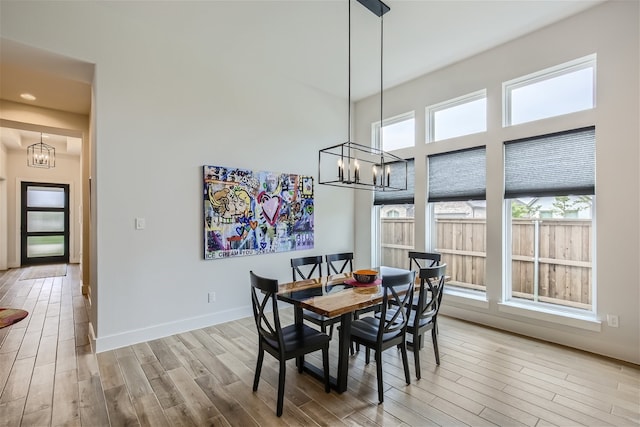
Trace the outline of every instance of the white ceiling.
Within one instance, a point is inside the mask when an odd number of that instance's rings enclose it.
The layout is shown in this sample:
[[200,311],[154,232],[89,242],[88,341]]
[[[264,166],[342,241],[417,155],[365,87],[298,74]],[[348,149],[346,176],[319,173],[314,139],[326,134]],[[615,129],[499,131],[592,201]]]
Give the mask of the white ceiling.
[[[386,0],[391,9],[384,17],[384,87],[388,88],[487,50],[594,6],[607,0],[503,0],[497,1],[475,0]],[[0,39],[0,99],[81,114],[89,115],[93,65],[16,43],[6,39]],[[345,56],[347,41],[347,2],[327,0],[328,7],[294,8],[297,12],[309,9],[314,12],[294,16],[294,26],[291,14],[281,13],[283,9],[304,4],[312,6],[313,0],[296,0],[289,2],[258,1],[226,2],[228,8],[261,7],[261,13],[277,7],[279,12],[268,14],[268,28],[276,29],[269,36],[270,43],[280,46],[296,45],[317,49],[319,60],[326,62],[348,62]],[[352,5],[352,100],[358,100],[376,93],[380,89],[379,19],[354,1]],[[332,94],[345,97],[347,73],[319,73],[318,64],[311,61],[307,64],[295,63],[296,79]],[[148,9],[161,4],[154,2],[123,2],[99,2],[101,7],[124,10],[129,19],[138,19],[150,25],[166,25],[166,22],[149,22],[176,19],[173,13],[150,14]],[[290,74],[292,58],[275,54],[272,64],[262,64],[284,75]],[[3,144],[15,148],[15,134],[0,128],[0,138]],[[192,7],[193,3],[162,2],[163,13],[169,6],[174,13],[178,8],[188,14],[184,8]],[[346,48],[327,58],[327,47],[342,44]],[[33,102],[24,101],[19,94],[24,92],[34,93],[38,99]],[[332,28],[327,31],[316,22],[332,22]],[[17,137],[32,140],[34,135],[22,134]],[[180,38],[185,28],[181,27],[175,38]],[[294,34],[282,29],[301,29]]]

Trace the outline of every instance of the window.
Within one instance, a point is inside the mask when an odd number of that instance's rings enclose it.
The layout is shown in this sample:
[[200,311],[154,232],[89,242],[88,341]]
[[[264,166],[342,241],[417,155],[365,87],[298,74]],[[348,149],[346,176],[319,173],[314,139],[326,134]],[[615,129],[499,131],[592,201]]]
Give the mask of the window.
[[[380,219],[379,223],[380,231],[380,265],[401,268],[408,268],[408,252],[414,249],[415,220],[414,219],[414,204],[402,204],[400,205],[386,205],[380,206]],[[389,211],[394,213],[389,216]]]
[[593,310],[593,217],[595,198],[595,129],[590,127],[519,140],[506,142],[504,146],[505,164],[505,203],[507,214],[507,255],[505,276],[507,300],[527,301],[563,309]]
[[595,104],[594,98],[595,88],[595,67],[596,63],[595,54],[587,57],[530,75],[526,76],[504,83],[503,88],[505,95],[504,110],[504,125],[508,126],[561,115],[593,108]]
[[485,275],[486,255],[486,148],[482,146],[469,149],[428,156],[428,199],[430,214],[430,227],[431,245],[435,251],[442,253],[442,262],[447,263],[448,289],[455,288],[467,291],[486,291]]
[[[381,149],[384,151],[390,151],[415,146],[415,121],[413,112],[385,120],[383,126],[382,132]],[[377,136],[381,124],[378,123],[374,125],[374,132]]]
[[[402,268],[408,268],[408,252],[414,248],[414,162],[411,158],[407,165],[407,191],[377,191],[374,195],[374,208],[377,219],[374,233],[377,242],[373,259],[380,265]],[[373,146],[380,147],[385,151],[390,151],[415,146],[415,124],[414,113],[410,112],[396,117],[384,120],[382,130],[382,138],[380,138],[380,122],[373,124]]]
[[384,217],[391,218],[398,218],[401,216],[400,211],[401,210],[394,206],[391,206],[384,210],[387,212],[383,214]]
[[435,141],[482,132],[486,131],[486,90],[481,91],[439,104],[427,107],[427,134],[428,142]]
[[[402,268],[408,268],[408,252],[414,249],[415,222],[414,195],[414,160],[409,158],[407,166],[407,190],[401,191],[376,191],[374,195],[374,205],[378,207],[378,237],[379,265]],[[393,178],[393,163],[392,166],[391,164]]]

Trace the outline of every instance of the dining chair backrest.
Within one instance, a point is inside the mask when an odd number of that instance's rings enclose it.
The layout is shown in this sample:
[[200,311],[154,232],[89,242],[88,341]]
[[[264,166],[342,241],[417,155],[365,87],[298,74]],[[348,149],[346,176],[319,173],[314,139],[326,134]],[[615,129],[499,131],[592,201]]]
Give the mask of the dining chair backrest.
[[327,265],[328,275],[354,271],[353,270],[353,252],[348,252],[344,253],[329,254],[325,256],[326,261]]
[[[261,277],[250,271],[251,293],[253,312],[257,330],[261,340],[267,343],[272,347],[284,352],[284,343],[279,315],[277,300],[278,280]],[[271,311],[271,315],[267,314]]]
[[419,270],[426,267],[432,267],[440,264],[441,258],[441,253],[425,252],[408,251],[409,265],[409,270]]
[[322,256],[312,256],[308,257],[292,258],[291,262],[293,281],[310,279],[310,278],[322,276]]
[[435,320],[441,304],[445,282],[446,264],[442,264],[437,266],[421,268],[419,272],[419,276],[421,285],[417,304],[415,307],[416,313],[414,323],[416,325],[422,325]]
[[[383,295],[380,317],[381,321],[378,331],[378,341],[380,342],[396,335],[405,330],[410,316],[414,292],[414,287],[416,271],[405,271],[407,272],[383,275],[381,284]],[[389,308],[389,315],[386,313]]]

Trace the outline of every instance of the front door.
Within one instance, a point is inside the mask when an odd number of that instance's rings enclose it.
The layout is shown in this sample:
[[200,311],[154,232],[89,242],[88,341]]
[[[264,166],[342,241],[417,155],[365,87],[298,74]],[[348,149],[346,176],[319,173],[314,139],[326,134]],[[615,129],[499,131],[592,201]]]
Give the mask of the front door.
[[61,184],[22,182],[21,191],[22,195],[21,247],[21,266],[50,263],[68,263],[69,259],[69,184]]

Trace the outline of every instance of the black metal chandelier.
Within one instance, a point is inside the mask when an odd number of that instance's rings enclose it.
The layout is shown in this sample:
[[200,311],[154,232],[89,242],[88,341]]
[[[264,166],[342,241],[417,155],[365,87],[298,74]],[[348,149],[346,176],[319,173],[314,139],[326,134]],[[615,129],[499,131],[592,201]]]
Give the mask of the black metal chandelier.
[[51,168],[55,167],[55,148],[52,146],[42,142],[43,135],[41,132],[41,138],[40,142],[29,146],[27,149],[27,164],[29,167],[46,168]]
[[[319,151],[318,182],[321,184],[375,191],[394,191],[407,190],[407,161],[399,157],[384,151],[380,148],[359,144],[351,140],[352,127],[351,116],[351,0],[348,0],[349,8],[348,17],[348,126],[347,141],[324,149]],[[359,0],[357,1],[380,18],[380,112],[379,144],[382,148],[383,102],[383,15],[391,9],[386,4],[379,0]]]

